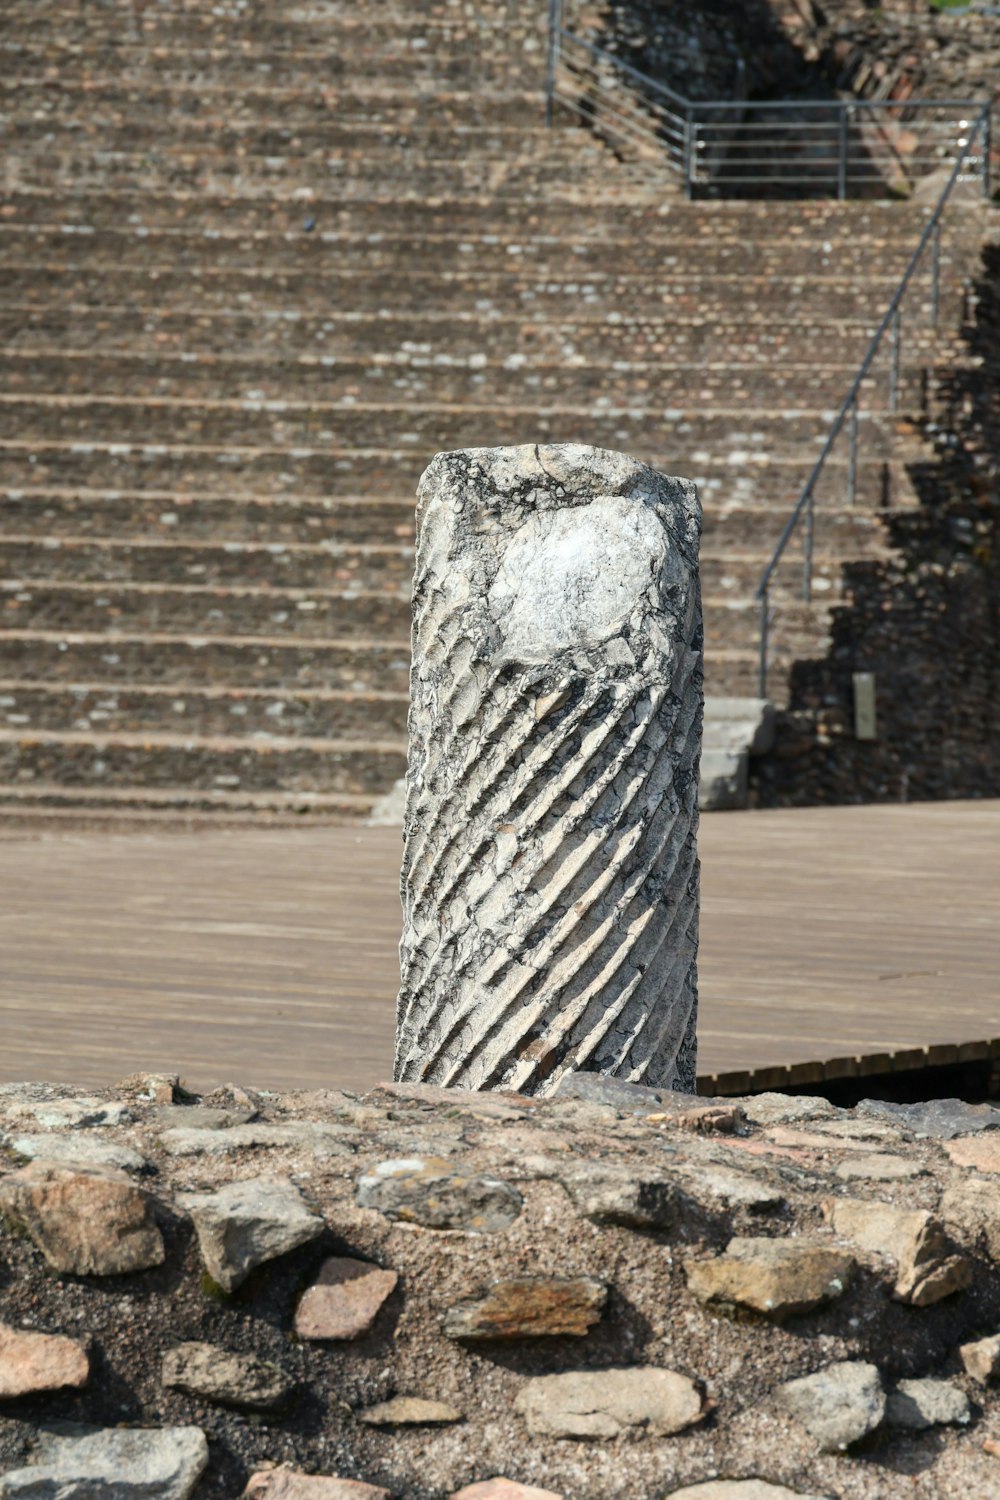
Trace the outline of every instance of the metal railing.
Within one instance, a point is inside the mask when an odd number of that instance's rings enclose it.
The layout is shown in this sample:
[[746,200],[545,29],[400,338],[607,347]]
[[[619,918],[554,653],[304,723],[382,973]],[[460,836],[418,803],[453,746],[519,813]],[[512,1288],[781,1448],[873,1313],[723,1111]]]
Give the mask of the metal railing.
[[862,385],[870,373],[886,335],[890,340],[886,406],[890,414],[898,410],[903,323],[902,304],[930,246],[929,321],[936,327],[940,305],[940,255],[942,218],[956,185],[971,160],[978,140],[981,163],[980,174],[984,194],[989,197],[990,103],[985,102],[972,122],[941,194],[830,429],[815,464],[790,515],[754,594],[760,608],[759,695],[766,698],[769,641],[771,624],[770,593],[774,575],[795,532],[803,526],[802,601],[810,603],[812,595],[816,487],[836,443],[846,425],[848,449],[845,491],[848,506],[856,502],[859,447],[859,409]]
[[680,178],[688,198],[705,188],[757,196],[766,190],[797,189],[845,199],[853,192],[888,191],[908,193],[921,178],[955,163],[982,100],[959,99],[750,101],[743,97],[742,71],[738,69],[733,98],[696,102],[646,75],[616,55],[566,29],[562,22],[562,0],[551,0],[545,119],[551,124],[557,103],[577,115],[613,142],[658,163]]

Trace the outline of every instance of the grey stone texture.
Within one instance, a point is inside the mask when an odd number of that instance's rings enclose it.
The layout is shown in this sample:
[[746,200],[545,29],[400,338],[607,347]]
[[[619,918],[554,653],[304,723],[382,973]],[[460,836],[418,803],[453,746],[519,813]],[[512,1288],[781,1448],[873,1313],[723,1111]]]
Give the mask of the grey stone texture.
[[99,1500],[188,1500],[208,1462],[208,1444],[200,1427],[113,1429],[82,1431],[79,1435],[42,1433],[32,1465],[11,1471],[0,1477],[0,1500]]
[[466,1165],[437,1157],[412,1157],[381,1162],[358,1179],[356,1196],[359,1206],[375,1209],[390,1218],[434,1229],[487,1233],[505,1230],[521,1213],[522,1196],[507,1183],[491,1176],[474,1172]]
[[937,1425],[967,1425],[972,1415],[968,1398],[958,1386],[946,1380],[928,1378],[900,1380],[896,1390],[889,1395],[887,1402],[886,1421],[891,1425],[910,1430],[919,1431]]
[[644,1367],[547,1375],[529,1381],[516,1402],[532,1434],[576,1438],[615,1438],[628,1428],[644,1428],[663,1437],[698,1423],[703,1415],[703,1399],[694,1381],[672,1370]]
[[160,1265],[165,1257],[163,1238],[155,1219],[151,1198],[116,1169],[95,1166],[65,1165],[49,1161],[33,1161],[27,1166],[0,1179],[0,1212],[29,1236],[53,1271],[81,1276],[123,1275]]
[[826,1497],[810,1494],[756,1478],[734,1480],[713,1480],[671,1492],[664,1500],[826,1500]]
[[290,1401],[295,1384],[284,1371],[272,1362],[228,1350],[206,1342],[187,1341],[166,1352],[163,1360],[161,1380],[165,1388],[176,1389],[224,1405],[264,1412],[280,1409]]
[[324,1220],[310,1209],[297,1187],[285,1177],[260,1177],[231,1183],[212,1193],[185,1193],[178,1195],[178,1205],[191,1216],[194,1223],[204,1264],[212,1279],[227,1292],[238,1288],[254,1268],[310,1242],[325,1231]]
[[694,1090],[698,881],[696,845],[703,650],[698,563],[701,511],[694,485],[656,473],[622,454],[569,444],[439,453],[420,480],[414,589],[409,760],[402,887],[404,911],[396,1059],[397,1079],[545,1094],[570,1070],[596,1071],[663,1088]]
[[877,1427],[885,1416],[886,1400],[878,1368],[871,1363],[860,1361],[840,1361],[810,1375],[793,1380],[780,1387],[777,1394],[780,1404],[808,1430],[824,1452],[843,1451]]

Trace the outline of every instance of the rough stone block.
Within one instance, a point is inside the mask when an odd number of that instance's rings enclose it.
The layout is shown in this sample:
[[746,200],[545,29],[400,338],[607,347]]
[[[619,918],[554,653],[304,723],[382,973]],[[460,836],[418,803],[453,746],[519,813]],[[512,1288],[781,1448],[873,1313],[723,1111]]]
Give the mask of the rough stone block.
[[81,1388],[88,1382],[90,1365],[86,1351],[81,1344],[70,1338],[20,1329],[0,1323],[0,1399],[12,1398],[35,1392],[52,1391],[67,1388]]
[[885,1416],[886,1401],[878,1368],[873,1364],[857,1361],[842,1361],[830,1365],[816,1373],[787,1382],[777,1392],[778,1402],[807,1429],[825,1452],[843,1451],[877,1427]]
[[704,1402],[695,1382],[677,1372],[647,1366],[643,1367],[541,1376],[528,1382],[516,1402],[533,1434],[558,1437],[611,1439],[631,1428],[645,1428],[660,1437],[676,1433],[700,1421],[704,1413]]
[[296,1334],[301,1338],[312,1340],[348,1340],[360,1337],[370,1330],[381,1307],[397,1286],[397,1273],[348,1257],[332,1257],[325,1261],[315,1281],[303,1293],[296,1310],[294,1324]]
[[684,1263],[689,1288],[700,1301],[727,1303],[752,1309],[775,1319],[808,1312],[843,1294],[856,1267],[852,1257],[834,1249],[799,1239],[737,1238],[730,1241],[725,1254],[706,1260],[690,1260]]
[[600,1320],[607,1300],[607,1286],[601,1281],[588,1277],[567,1278],[537,1277],[513,1279],[494,1283],[483,1297],[457,1304],[447,1312],[444,1322],[444,1332],[450,1338],[489,1341],[558,1336],[583,1336]]
[[26,1167],[0,1179],[0,1211],[22,1225],[53,1270],[78,1275],[121,1275],[162,1264],[165,1254],[162,1236],[154,1218],[150,1198],[122,1173],[111,1168],[72,1166],[37,1160]]
[[186,1193],[178,1195],[178,1203],[193,1219],[204,1263],[211,1277],[227,1292],[236,1289],[256,1267],[304,1245],[325,1232],[324,1220],[311,1211],[295,1184],[285,1178],[261,1177],[232,1183],[212,1193]]

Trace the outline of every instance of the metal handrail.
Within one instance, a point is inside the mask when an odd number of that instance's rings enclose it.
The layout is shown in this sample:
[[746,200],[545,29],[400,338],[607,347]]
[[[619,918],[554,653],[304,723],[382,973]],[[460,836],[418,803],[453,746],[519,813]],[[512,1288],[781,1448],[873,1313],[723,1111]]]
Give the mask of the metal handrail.
[[982,181],[984,197],[989,197],[990,102],[984,103],[889,304],[863,358],[856,375],[828,433],[821,452],[784,527],[771,558],[763,573],[754,596],[760,606],[759,696],[766,697],[769,635],[769,595],[772,578],[794,533],[805,517],[803,577],[802,593],[804,602],[811,602],[816,485],[843,426],[850,416],[849,439],[850,445],[847,484],[848,500],[853,505],[856,490],[858,435],[858,403],[861,386],[868,375],[887,331],[892,329],[892,345],[889,381],[889,412],[897,409],[901,342],[901,304],[929,244],[933,242],[931,304],[931,322],[937,322],[940,249],[940,224],[946,205],[978,138],[982,134]]
[[[741,97],[696,101],[641,71],[612,52],[569,31],[563,24],[564,0],[549,0],[549,42],[546,87],[546,122],[551,125],[557,101],[630,142],[659,147],[663,164],[682,178],[686,197],[703,185],[748,187],[787,180],[789,165],[800,184],[815,187],[829,180],[839,198],[846,198],[850,184],[890,175],[909,180],[942,159],[948,145],[963,146],[968,119],[934,120],[934,112],[955,111],[974,116],[982,110],[985,101],[956,98],[926,100],[856,99],[749,101]],[[796,161],[793,150],[782,163],[777,145],[765,160],[751,155],[753,138],[777,137],[782,145],[791,138],[793,146],[825,133],[831,145],[822,157]],[[586,62],[602,65],[640,88],[645,112],[616,98],[613,85],[583,70]],[[921,126],[923,139],[903,158],[890,131],[879,123],[887,120]],[[582,101],[559,86],[560,66],[574,79],[588,87],[591,97]],[[866,121],[877,134],[875,140],[851,139]],[[761,173],[747,170],[771,165],[772,171]],[[786,171],[773,171],[776,155]],[[780,116],[794,112],[786,123]]]

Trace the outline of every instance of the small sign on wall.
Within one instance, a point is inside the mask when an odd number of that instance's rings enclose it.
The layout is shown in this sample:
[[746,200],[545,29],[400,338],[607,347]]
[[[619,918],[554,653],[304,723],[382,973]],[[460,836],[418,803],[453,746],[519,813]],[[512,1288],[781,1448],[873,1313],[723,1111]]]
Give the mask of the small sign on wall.
[[877,739],[876,699],[876,681],[874,672],[854,672],[853,677],[855,729],[855,736],[857,740],[872,741]]

